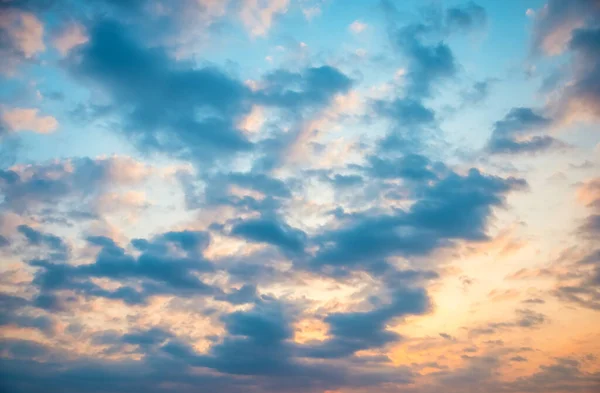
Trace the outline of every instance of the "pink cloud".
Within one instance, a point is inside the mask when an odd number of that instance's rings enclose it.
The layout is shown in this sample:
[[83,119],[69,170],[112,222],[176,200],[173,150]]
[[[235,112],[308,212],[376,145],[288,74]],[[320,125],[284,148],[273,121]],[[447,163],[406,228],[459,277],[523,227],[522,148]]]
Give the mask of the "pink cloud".
[[42,116],[38,115],[39,110],[35,108],[15,108],[2,112],[2,121],[9,130],[14,132],[23,131],[31,131],[43,134],[50,133],[56,130],[59,124],[55,118],[51,116]]
[[53,40],[53,44],[56,48],[63,56],[67,54],[71,49],[75,47],[83,44],[88,41],[88,37],[84,28],[82,25],[74,23],[69,25],[58,34]]
[[3,59],[0,68],[0,72],[10,74],[23,58],[30,59],[36,54],[45,50],[45,46],[43,41],[44,27],[42,23],[34,14],[17,10],[9,9],[4,9],[0,14],[0,32],[6,39],[0,51],[0,56]]

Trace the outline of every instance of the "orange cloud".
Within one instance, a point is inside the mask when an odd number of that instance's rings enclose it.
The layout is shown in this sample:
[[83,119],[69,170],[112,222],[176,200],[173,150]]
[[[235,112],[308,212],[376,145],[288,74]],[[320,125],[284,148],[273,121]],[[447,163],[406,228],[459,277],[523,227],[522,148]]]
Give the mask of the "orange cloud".
[[594,178],[584,183],[578,188],[577,193],[577,199],[582,203],[587,206],[600,202],[600,178]]

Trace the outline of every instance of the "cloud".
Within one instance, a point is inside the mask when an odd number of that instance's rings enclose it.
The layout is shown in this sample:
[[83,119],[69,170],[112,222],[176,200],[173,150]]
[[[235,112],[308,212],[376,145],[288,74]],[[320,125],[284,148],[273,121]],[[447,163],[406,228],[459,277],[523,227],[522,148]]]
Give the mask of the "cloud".
[[396,333],[385,328],[394,319],[409,315],[424,314],[430,310],[430,301],[425,291],[421,289],[401,289],[394,291],[391,295],[391,303],[368,311],[362,312],[330,313],[324,320],[329,326],[329,334],[331,338],[321,343],[310,345],[305,351],[305,356],[320,358],[336,358],[349,356],[358,351],[381,347],[392,342],[398,341],[401,337]]
[[[91,3],[11,0],[9,8],[33,15],[50,33],[46,38],[56,49],[22,78],[10,79],[5,99],[25,109],[31,92],[39,89],[38,101],[61,89],[64,100],[43,101],[43,111],[77,105],[89,116],[74,127],[69,118],[61,119],[67,134],[22,139],[50,142],[44,155],[65,138],[68,150],[93,141],[84,151],[120,147],[102,144],[102,132],[113,132],[137,149],[135,157],[62,158],[38,163],[36,149],[20,157],[8,153],[0,173],[0,255],[4,261],[0,276],[0,390],[23,392],[196,392],[198,388],[219,393],[463,392],[473,385],[486,392],[594,391],[599,381],[593,360],[580,350],[594,326],[586,320],[563,338],[578,358],[553,359],[559,352],[543,341],[558,325],[600,308],[597,178],[578,183],[577,200],[589,214],[563,232],[551,231],[553,245],[578,237],[576,250],[541,268],[522,269],[509,278],[529,279],[493,290],[483,272],[489,264],[526,244],[517,255],[532,265],[553,254],[537,224],[522,216],[523,202],[515,194],[546,178],[543,167],[509,167],[505,157],[482,158],[489,153],[526,153],[564,145],[548,132],[563,119],[551,104],[538,109],[517,105],[494,123],[486,147],[472,156],[457,150],[487,111],[503,105],[494,98],[480,115],[461,110],[490,98],[493,83],[506,83],[480,73],[492,71],[469,58],[464,75],[457,55],[469,50],[469,37],[455,36],[480,32],[493,23],[492,36],[504,27],[475,2],[419,8],[417,16],[387,8],[384,30],[370,16],[367,30],[377,41],[360,63],[346,61],[347,56],[325,51],[335,41],[310,38],[332,21],[323,1],[237,0],[99,0]],[[594,22],[584,20],[564,42],[565,66],[562,92],[570,94],[595,48]],[[276,66],[262,61],[274,45],[289,41],[288,33],[307,34],[312,53]],[[369,7],[354,15],[340,26],[364,35]],[[526,238],[501,230],[517,216]],[[310,21],[310,31],[295,25],[322,8],[322,19]],[[491,269],[500,280],[506,267],[496,263]],[[502,14],[524,17],[525,7]],[[19,61],[35,61],[39,48]],[[558,83],[547,88],[558,98]],[[86,128],[93,127],[94,139],[87,138]],[[2,135],[7,143],[20,134]],[[3,132],[16,132],[3,121]],[[570,158],[552,164],[569,165]],[[524,202],[538,201],[533,193]],[[139,221],[126,220],[134,212]],[[571,181],[581,181],[581,170]]]
[[415,193],[418,199],[407,211],[398,209],[389,214],[374,215],[362,214],[351,216],[338,228],[323,232],[317,238],[322,244],[311,263],[313,267],[318,268],[325,266],[360,266],[366,263],[397,255],[408,257],[428,254],[438,248],[451,245],[451,239],[463,239],[476,241],[487,239],[486,226],[494,206],[504,206],[504,195],[513,190],[521,189],[526,186],[525,180],[512,178],[505,179],[481,174],[478,170],[472,168],[466,176],[452,173],[432,184],[417,186]]
[[493,154],[508,154],[533,153],[542,151],[556,147],[565,146],[562,142],[548,135],[536,135],[530,136],[531,133],[541,132],[552,124],[552,120],[535,113],[531,108],[512,108],[502,120],[495,122],[491,136],[486,149]]
[[542,51],[547,54],[554,55],[558,54],[565,49],[571,38],[571,34],[574,29],[581,27],[589,20],[591,20],[600,13],[600,8],[596,2],[587,0],[577,0],[568,2],[564,2],[559,0],[549,0],[542,9],[535,13],[535,22],[533,36],[532,47],[534,51]]
[[368,25],[358,20],[357,20],[352,23],[348,27],[350,31],[356,34],[360,34],[361,33],[367,29]]
[[248,29],[253,36],[264,36],[270,28],[274,18],[279,14],[283,14],[287,11],[289,4],[289,0],[244,0],[239,11],[241,21]]
[[[249,93],[245,86],[214,68],[192,69],[181,69],[160,49],[145,49],[125,34],[126,28],[114,22],[103,21],[92,28],[89,42],[78,47],[73,55],[71,69],[79,76],[101,84],[112,99],[115,110],[123,115],[125,131],[142,150],[163,151],[182,158],[201,157],[208,160],[251,148],[251,144],[240,131],[235,128],[233,119],[245,112],[243,99]],[[196,112],[201,106],[211,109],[201,121],[197,119]],[[127,107],[133,108],[127,111],[121,110]]]
[[252,242],[266,243],[274,245],[281,248],[282,250],[294,253],[300,253],[304,250],[306,239],[306,235],[300,230],[293,228],[286,224],[273,219],[263,218],[259,219],[250,219],[235,223],[231,230],[231,235],[239,236]]
[[549,107],[556,115],[557,120],[563,123],[582,120],[587,121],[597,119],[600,115],[600,97],[598,83],[600,72],[600,51],[597,44],[600,34],[596,21],[600,16],[600,6],[596,1],[580,0],[565,2],[554,0],[550,0],[536,15],[533,34],[532,51],[537,54],[556,55],[569,51],[573,57],[567,83],[554,89],[551,93]]
[[546,315],[529,309],[515,309],[516,318],[510,321],[498,322],[490,322],[485,325],[470,329],[469,334],[471,337],[475,337],[483,335],[488,335],[497,334],[503,331],[521,328],[530,329],[537,329],[542,325],[548,322]]
[[469,31],[484,28],[487,24],[487,15],[484,8],[473,2],[469,2],[455,7],[451,7],[446,10],[446,25],[450,31]]
[[55,331],[55,324],[52,318],[45,315],[40,315],[32,312],[28,301],[24,298],[4,293],[0,293],[0,326],[17,326],[23,328],[29,328],[38,330],[46,335],[51,336]]
[[94,159],[86,158],[78,158],[62,161],[24,166],[17,166],[5,171],[0,171],[0,189],[4,194],[3,208],[17,212],[34,211],[38,208],[50,205],[58,208],[60,203],[71,200],[70,209],[77,205],[86,207],[85,202],[90,199],[97,198],[112,186],[138,184],[150,176],[150,168],[146,165],[127,157],[114,157]]
[[[38,286],[42,294],[51,295],[58,291],[69,290],[80,293],[85,296],[122,300],[130,304],[144,303],[149,297],[161,294],[177,294],[181,296],[214,294],[219,292],[201,280],[197,274],[213,271],[213,265],[202,256],[202,252],[208,245],[209,239],[208,234],[201,232],[182,231],[184,232],[168,232],[155,237],[151,240],[141,239],[133,239],[131,245],[141,252],[136,258],[128,254],[111,239],[100,236],[88,237],[87,242],[101,248],[93,263],[77,265],[64,264],[63,256],[58,258],[61,263],[57,263],[50,259],[35,259],[28,262],[32,266],[38,268],[33,283]],[[105,278],[122,283],[116,290],[108,290],[96,284],[92,278]],[[132,280],[142,281],[141,291],[130,285]]]
[[67,26],[54,37],[53,42],[54,47],[64,56],[71,50],[77,46],[84,44],[89,40],[88,36],[82,24],[74,23]]
[[50,234],[46,234],[36,230],[26,225],[21,225],[16,229],[27,238],[29,244],[38,246],[43,244],[46,245],[54,251],[65,252],[68,250],[68,246],[64,243],[62,239],[56,236]]
[[480,81],[474,82],[472,86],[461,93],[464,102],[463,107],[470,105],[476,105],[482,103],[490,96],[491,86],[497,81],[493,79],[487,79]]
[[429,27],[420,24],[418,25],[411,25],[392,31],[392,41],[394,45],[402,54],[406,56],[409,63],[408,71],[406,75],[407,83],[407,96],[413,99],[426,98],[432,95],[434,86],[444,81],[452,79],[457,73],[458,67],[453,54],[449,46],[445,43],[441,41],[434,44],[426,43],[422,37]]
[[51,116],[39,116],[38,114],[39,110],[34,108],[14,108],[10,109],[4,109],[2,112],[2,124],[9,132],[28,131],[44,134],[51,133],[57,129],[59,124],[55,118]]
[[301,72],[292,72],[285,70],[278,70],[267,75],[264,79],[262,89],[256,92],[256,100],[267,105],[293,110],[297,110],[302,108],[326,105],[338,94],[348,92],[352,85],[352,80],[335,67],[329,66],[322,66],[318,67],[309,67]]
[[588,207],[592,209],[592,214],[585,218],[584,222],[579,228],[579,233],[590,239],[595,239],[600,233],[600,178],[593,178],[581,185],[578,189],[577,194],[577,198]]
[[102,21],[91,29],[89,43],[80,46],[71,54],[71,70],[80,77],[100,85],[112,100],[110,110],[121,115],[125,134],[143,151],[167,153],[174,157],[196,161],[208,161],[223,160],[237,153],[250,151],[254,146],[237,126],[243,118],[247,117],[254,105],[258,104],[293,110],[318,107],[327,104],[336,94],[347,91],[351,85],[351,80],[335,68],[329,66],[311,67],[298,73],[282,70],[276,71],[266,76],[263,88],[254,92],[244,84],[214,67],[192,68],[188,63],[173,61],[162,48],[146,48],[126,34],[126,28],[114,22]]
[[401,157],[388,159],[370,155],[369,160],[370,166],[366,169],[370,174],[376,177],[386,179],[392,179],[396,178],[415,181],[426,181],[439,179],[433,164],[427,157],[417,154],[407,154]]
[[420,101],[414,100],[408,98],[404,99],[397,98],[390,102],[381,100],[375,101],[374,105],[377,112],[392,119],[403,127],[412,128],[418,126],[432,124],[435,120],[435,115],[434,111],[424,106]]
[[31,59],[37,54],[44,51],[45,47],[43,38],[44,34],[44,25],[33,13],[13,8],[2,6],[2,10],[0,14],[0,54],[3,59],[2,66],[0,66],[0,72],[7,74],[13,73],[18,65],[24,61]]

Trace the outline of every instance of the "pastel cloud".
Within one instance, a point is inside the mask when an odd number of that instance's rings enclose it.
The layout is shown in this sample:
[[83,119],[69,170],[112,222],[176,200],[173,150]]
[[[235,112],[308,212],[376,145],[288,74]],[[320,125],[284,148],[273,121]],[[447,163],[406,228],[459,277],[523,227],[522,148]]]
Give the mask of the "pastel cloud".
[[63,30],[56,35],[53,40],[53,44],[62,55],[66,55],[69,51],[75,47],[85,43],[88,41],[88,37],[83,26],[79,24],[75,23],[68,26]]
[[[599,186],[596,169],[595,99],[597,58],[595,2],[581,0],[565,3],[552,0],[526,18],[523,5],[490,6],[473,2],[416,7],[410,2],[360,2],[308,0],[156,0],[73,2],[34,2],[16,0],[0,5],[0,11],[32,16],[26,29],[18,16],[1,37],[21,62],[41,61],[5,78],[1,91],[0,212],[0,391],[35,393],[48,389],[67,392],[194,392],[200,388],[217,393],[396,393],[460,393],[476,387],[483,391],[533,393],[596,392],[599,381],[597,330],[600,315]],[[505,44],[509,36],[525,43],[531,33],[533,56],[523,60],[522,46]],[[524,78],[511,67],[526,60],[539,66]],[[574,122],[560,140],[551,132],[583,118],[593,123],[589,129]],[[7,33],[21,29],[37,39],[21,41]],[[43,53],[45,28],[56,51]],[[60,114],[60,134],[51,120],[47,113]]]
[[358,34],[364,31],[368,26],[368,25],[360,21],[356,20],[351,24],[349,26],[349,30],[354,33],[357,34]]
[[578,0],[573,2],[550,1],[536,15],[532,48],[534,52],[540,52],[550,55],[557,55],[566,52],[571,52],[573,59],[568,83],[555,90],[550,97],[549,108],[554,112],[561,123],[570,123],[576,121],[590,121],[600,117],[600,98],[598,94],[597,81],[600,70],[600,54],[596,45],[599,34],[597,26],[595,22],[600,15],[600,5],[595,1]]
[[3,41],[0,53],[4,59],[3,65],[0,69],[1,73],[11,73],[20,62],[26,59],[32,59],[36,54],[45,50],[44,39],[44,25],[35,14],[17,9],[3,7],[2,13],[0,15],[0,35]]
[[2,110],[2,121],[4,125],[8,130],[13,132],[24,131],[32,131],[37,133],[46,134],[55,131],[58,127],[59,123],[54,117],[47,115],[38,116],[39,110],[35,108],[14,108]]

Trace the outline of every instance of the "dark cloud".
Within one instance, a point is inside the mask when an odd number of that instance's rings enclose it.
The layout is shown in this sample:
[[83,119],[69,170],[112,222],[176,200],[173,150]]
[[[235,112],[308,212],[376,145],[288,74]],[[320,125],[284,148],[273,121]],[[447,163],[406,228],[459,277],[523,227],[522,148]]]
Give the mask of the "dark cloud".
[[336,94],[347,91],[352,84],[351,80],[338,70],[330,66],[310,67],[298,73],[282,70],[266,75],[264,88],[255,92],[233,77],[212,66],[193,68],[192,64],[172,60],[163,48],[146,48],[127,34],[127,27],[113,21],[101,21],[91,29],[89,42],[81,47],[72,55],[70,68],[77,75],[92,82],[104,90],[112,100],[111,111],[121,115],[125,132],[141,150],[165,153],[196,162],[223,158],[234,153],[251,150],[253,146],[242,132],[236,128],[236,122],[248,113],[253,103],[295,110],[324,105]]
[[284,251],[295,253],[301,253],[304,249],[306,241],[306,234],[302,231],[292,227],[285,223],[273,218],[259,218],[240,221],[234,224],[231,230],[231,235],[238,236],[252,242],[265,243],[279,247]]
[[[132,241],[132,245],[142,252],[136,257],[129,255],[109,238],[96,236],[88,238],[88,242],[101,247],[94,263],[75,265],[39,259],[30,261],[30,265],[39,268],[32,283],[37,285],[45,296],[51,296],[55,291],[68,290],[79,292],[87,296],[96,296],[122,300],[132,304],[142,303],[150,296],[167,293],[183,296],[220,293],[216,289],[205,283],[199,278],[199,274],[213,271],[213,265],[202,256],[202,250],[208,246],[209,236],[204,232],[182,231],[184,232],[167,232],[150,240],[136,239]],[[118,281],[127,284],[113,291],[106,290],[93,283],[91,279],[100,277]],[[173,255],[171,251],[172,247],[177,247],[184,255]],[[130,285],[137,280],[141,283],[141,290],[135,289]]]
[[461,94],[463,101],[462,107],[466,108],[470,105],[475,105],[479,104],[483,102],[490,96],[492,84],[497,81],[494,79],[485,79],[487,80],[478,81],[472,84],[468,89],[464,90]]
[[0,326],[4,326],[11,325],[26,328],[36,329],[49,336],[54,334],[56,326],[52,318],[47,315],[41,315],[33,310],[30,303],[27,299],[9,294],[4,293],[0,293]]
[[9,246],[10,245],[10,241],[4,236],[0,235],[0,248]]
[[487,150],[493,154],[502,154],[533,153],[549,149],[550,148],[564,146],[564,144],[556,139],[547,135],[537,135],[531,136],[530,133],[541,132],[551,125],[551,120],[536,113],[530,108],[521,108],[512,108],[504,118],[494,124],[493,131],[487,146]]
[[36,296],[33,302],[33,306],[52,312],[63,311],[67,309],[65,302],[59,297],[55,295],[51,294],[41,294]]
[[516,357],[511,357],[509,360],[513,362],[527,362],[527,359],[521,356],[514,356]]
[[390,102],[380,100],[374,102],[374,107],[377,113],[388,117],[394,121],[397,125],[402,127],[413,128],[417,126],[430,125],[434,123],[435,119],[435,112],[432,110],[426,107],[418,100],[396,98],[396,99]]
[[525,188],[526,184],[525,180],[512,178],[505,179],[481,174],[478,170],[472,169],[465,177],[452,172],[439,181],[416,188],[413,192],[418,199],[407,211],[397,210],[393,214],[377,215],[366,215],[358,214],[347,219],[340,228],[325,232],[316,238],[323,243],[312,262],[313,267],[333,266],[342,267],[362,265],[394,255],[410,256],[426,255],[436,248],[449,245],[450,239],[487,240],[486,227],[494,206],[504,206],[504,195],[512,190]]
[[484,8],[473,2],[469,2],[465,4],[448,8],[445,16],[447,28],[451,31],[461,31],[465,32],[483,28],[487,23],[487,15]]
[[338,358],[352,355],[358,351],[381,347],[392,342],[398,341],[401,337],[396,333],[387,329],[387,325],[395,319],[410,315],[416,315],[423,314],[429,311],[431,306],[426,292],[422,289],[407,289],[397,290],[391,294],[391,303],[376,308],[370,311],[360,312],[332,313],[326,316],[324,320],[329,326],[329,332],[331,338],[321,343],[315,344],[304,350],[304,355],[308,357],[325,358]]
[[215,296],[216,299],[226,301],[232,304],[238,305],[243,304],[250,303],[254,303],[258,298],[258,294],[256,286],[251,284],[245,284],[245,285],[226,294]]
[[72,212],[71,218],[77,219],[94,217],[97,212],[92,202],[103,192],[116,185],[133,184],[142,180],[146,177],[136,175],[140,168],[134,160],[122,157],[117,157],[93,159],[85,157],[32,165],[18,171],[12,170],[0,170],[0,190],[4,197],[2,208],[20,213],[31,212],[48,207],[57,208],[63,203],[68,202],[66,207]]
[[443,338],[447,340],[453,341],[457,340],[455,338],[450,335],[446,333],[439,333],[439,335]]
[[544,52],[554,54],[561,51],[568,42],[572,28],[578,24],[597,23],[597,18],[600,14],[600,7],[596,0],[574,0],[566,2],[559,0],[549,0],[543,9],[537,13],[533,33],[532,47],[533,51],[537,53]]
[[414,181],[422,181],[438,180],[438,175],[436,172],[435,163],[431,162],[427,157],[419,154],[408,154],[397,158],[381,158],[377,156],[369,156],[368,159],[371,166],[367,169],[370,174],[378,178],[388,179],[392,179],[396,178]]
[[553,292],[558,299],[576,305],[594,310],[600,310],[600,258],[598,258],[598,251],[590,253],[579,261],[571,264],[570,269],[572,276],[563,278],[558,277],[557,285]]
[[[197,180],[185,175],[180,178],[185,191],[188,208],[193,209],[212,206],[231,206],[240,211],[256,212],[273,215],[280,209],[283,203],[292,196],[292,191],[288,182],[264,173],[250,172],[214,173],[203,179],[204,185],[203,190],[199,191],[194,185]],[[234,186],[247,190],[255,191],[263,195],[256,197],[247,195],[241,196],[231,193]]]
[[283,70],[279,70],[264,77],[265,87],[256,93],[256,98],[257,102],[267,105],[293,110],[300,109],[304,107],[327,104],[335,94],[343,93],[348,91],[352,85],[352,80],[335,68],[330,66],[323,66],[319,67],[310,67],[300,73],[296,73]]
[[392,42],[399,51],[406,56],[409,63],[406,77],[407,81],[407,96],[413,99],[426,98],[432,95],[434,87],[439,83],[453,78],[457,74],[458,66],[450,47],[445,43],[440,41],[434,44],[426,43],[422,36],[429,30],[429,27],[422,25],[411,25],[392,32]]
[[530,298],[525,300],[524,299],[523,303],[528,304],[545,304],[545,300],[538,298]]
[[44,245],[55,251],[64,253],[68,251],[68,247],[61,238],[54,235],[40,232],[29,226],[25,225],[21,225],[16,229],[25,236],[29,244],[39,246]]
[[577,0],[565,2],[558,0],[550,0],[543,9],[537,13],[533,34],[532,50],[534,54],[558,55],[568,50],[572,55],[572,60],[567,77],[570,83],[558,85],[551,91],[549,107],[556,113],[558,119],[564,121],[597,119],[600,115],[600,50],[597,43],[600,39],[600,28],[598,24],[600,17],[600,4],[594,0]]
[[540,327],[540,325],[547,323],[548,319],[544,314],[528,309],[515,309],[516,318],[514,320],[502,322],[492,322],[476,328],[470,329],[469,334],[471,336],[475,336],[496,334],[505,330],[509,330],[519,328],[532,329],[536,329]]
[[579,229],[581,233],[592,238],[598,238],[598,235],[600,235],[600,214],[592,214],[586,218],[584,222]]
[[[165,152],[178,157],[194,160],[208,160],[251,148],[251,144],[240,131],[235,128],[235,119],[249,110],[244,100],[251,94],[247,87],[214,67],[194,68],[175,62],[160,48],[146,49],[126,34],[128,28],[115,22],[103,21],[98,23],[91,29],[89,42],[79,47],[72,57],[70,66],[74,73],[99,85],[111,97],[113,109],[123,117],[125,131],[142,150]],[[205,112],[200,120],[196,114],[202,108]]]

